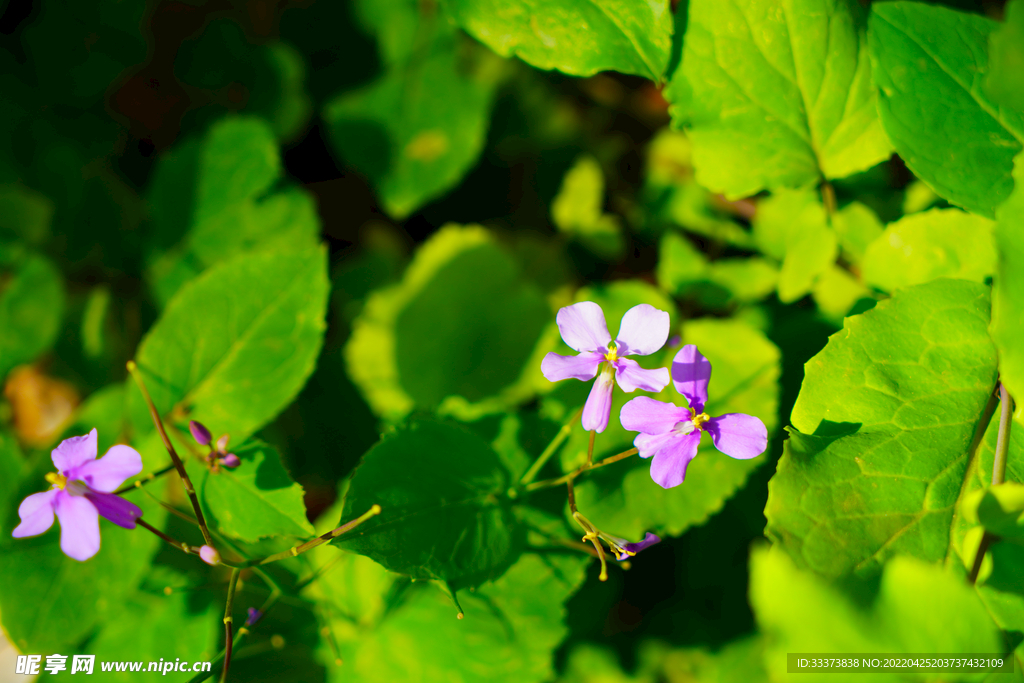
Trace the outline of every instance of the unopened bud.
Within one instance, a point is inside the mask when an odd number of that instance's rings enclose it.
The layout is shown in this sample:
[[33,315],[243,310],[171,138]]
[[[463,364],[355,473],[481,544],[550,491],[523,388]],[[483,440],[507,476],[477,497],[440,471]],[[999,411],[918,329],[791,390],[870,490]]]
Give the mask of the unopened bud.
[[256,608],[250,607],[248,609],[248,615],[245,624],[247,626],[251,626],[255,624],[262,616],[262,612]]
[[202,424],[194,420],[189,422],[189,429],[193,437],[200,445],[205,446],[211,443],[212,439],[212,435],[208,429]]
[[242,463],[236,454],[230,453],[221,458],[220,463],[223,466],[232,469],[237,467]]
[[203,545],[200,549],[199,555],[203,561],[212,566],[215,566],[220,563],[220,555],[216,549],[208,545]]
[[229,440],[229,434],[224,434],[217,440],[216,445],[216,450],[221,453],[226,453],[228,448]]

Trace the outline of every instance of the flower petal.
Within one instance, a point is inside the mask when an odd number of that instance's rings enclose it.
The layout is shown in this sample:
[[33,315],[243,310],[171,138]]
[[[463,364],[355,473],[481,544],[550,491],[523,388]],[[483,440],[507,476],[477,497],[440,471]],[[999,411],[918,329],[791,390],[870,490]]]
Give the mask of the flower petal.
[[698,413],[702,413],[708,397],[707,389],[711,374],[711,364],[697,349],[695,345],[689,344],[682,347],[673,359],[671,373],[674,384],[678,392],[687,399],[690,407]]
[[618,356],[633,355],[648,355],[657,351],[663,347],[668,338],[670,327],[670,318],[668,313],[660,310],[648,304],[640,304],[630,309],[624,314],[616,340],[617,352]]
[[647,369],[641,368],[637,362],[627,358],[621,358],[615,361],[616,375],[616,381],[624,391],[631,392],[637,389],[653,392],[659,392],[667,386],[670,380],[668,368]]
[[652,461],[651,468],[651,475],[653,480],[665,489],[673,488],[684,482],[687,466],[697,453],[701,432],[696,431],[690,434],[681,435],[671,440],[657,452]]
[[679,407],[673,404],[642,396],[631,400],[624,405],[620,412],[620,420],[623,427],[629,431],[637,431],[647,434],[663,434],[671,431],[675,424],[681,421],[690,419],[691,415],[688,409]]
[[109,493],[91,492],[85,494],[86,499],[93,503],[99,514],[106,519],[124,528],[131,529],[136,528],[136,520],[142,516],[143,512],[139,507],[119,496]]
[[97,432],[95,428],[86,435],[64,439],[51,453],[52,461],[60,473],[66,476],[74,469],[96,459],[98,451],[98,444]]
[[595,381],[585,404],[581,420],[583,428],[588,431],[593,430],[599,433],[603,432],[607,427],[609,420],[614,382],[611,375],[606,373],[601,373]]
[[60,547],[66,555],[79,561],[87,560],[96,554],[100,547],[99,515],[95,506],[83,496],[73,496],[63,492],[56,499],[55,511],[61,526],[61,534]]
[[597,373],[600,364],[604,359],[604,354],[600,352],[586,352],[573,356],[565,356],[550,352],[543,358],[541,365],[541,371],[545,378],[552,382],[573,378],[586,381],[593,378]]
[[102,458],[89,462],[77,469],[74,473],[74,479],[84,481],[89,487],[98,492],[107,493],[113,492],[127,479],[141,473],[143,466],[141,456],[135,449],[125,445],[113,445]]
[[21,538],[42,534],[52,526],[54,519],[54,509],[55,499],[60,490],[52,489],[47,491],[30,495],[21,502],[18,512],[22,522],[12,531],[12,537]]
[[709,419],[704,428],[711,434],[715,447],[724,454],[737,459],[750,459],[763,453],[767,446],[767,430],[764,424],[758,417],[737,413],[724,415]]
[[670,431],[664,433],[655,435],[642,433],[637,435],[634,440],[634,445],[638,450],[639,457],[648,458],[653,456],[672,440],[679,437],[677,433]]
[[574,304],[560,309],[555,317],[562,338],[568,346],[578,351],[585,352],[595,351],[606,348],[611,339],[602,309],[597,303],[587,301]]
[[621,546],[625,551],[616,558],[622,561],[650,546],[658,543],[662,540],[658,536],[650,532],[646,532],[644,539],[636,543],[628,543]]

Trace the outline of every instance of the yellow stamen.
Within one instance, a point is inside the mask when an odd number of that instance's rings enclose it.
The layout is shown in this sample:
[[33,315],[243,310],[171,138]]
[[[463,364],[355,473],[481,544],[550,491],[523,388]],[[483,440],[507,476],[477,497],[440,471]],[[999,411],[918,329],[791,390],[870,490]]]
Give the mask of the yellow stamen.
[[60,489],[64,489],[67,484],[67,478],[64,476],[56,472],[50,472],[45,475],[46,481]]
[[697,429],[701,429],[703,424],[703,423],[707,422],[710,418],[706,413],[702,413],[694,416],[692,421],[694,425]]
[[617,349],[614,343],[610,343],[608,349],[608,353],[605,354],[605,360],[612,362],[618,360]]

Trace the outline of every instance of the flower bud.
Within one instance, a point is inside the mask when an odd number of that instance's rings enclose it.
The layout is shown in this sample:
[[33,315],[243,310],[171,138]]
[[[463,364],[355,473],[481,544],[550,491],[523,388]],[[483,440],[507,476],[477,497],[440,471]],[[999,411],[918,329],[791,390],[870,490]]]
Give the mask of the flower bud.
[[212,439],[212,435],[208,429],[202,424],[194,420],[189,422],[189,429],[193,437],[200,445],[205,446],[211,443]]
[[242,463],[236,454],[230,453],[221,458],[220,463],[223,466],[232,469],[237,467]]
[[216,450],[221,453],[226,453],[229,441],[229,434],[225,434],[217,440],[216,446]]
[[199,555],[203,561],[212,566],[215,566],[220,563],[220,555],[216,549],[208,545],[203,545],[200,549]]
[[245,623],[246,626],[251,626],[257,622],[262,616],[262,612],[254,607],[249,607],[247,611],[248,616],[247,617]]

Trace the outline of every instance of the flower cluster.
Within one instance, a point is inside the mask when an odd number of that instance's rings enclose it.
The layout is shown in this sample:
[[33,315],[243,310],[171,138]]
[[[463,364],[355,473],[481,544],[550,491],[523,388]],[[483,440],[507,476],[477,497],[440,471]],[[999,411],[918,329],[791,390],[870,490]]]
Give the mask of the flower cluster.
[[703,432],[708,432],[716,449],[735,459],[750,459],[764,452],[767,446],[767,430],[761,419],[736,412],[712,418],[704,412],[712,364],[692,345],[683,346],[674,357],[670,369],[645,370],[624,355],[650,355],[662,348],[669,335],[669,314],[646,304],[631,308],[623,317],[618,335],[612,343],[600,306],[592,302],[581,302],[561,309],[555,317],[563,340],[580,354],[566,357],[549,352],[542,362],[541,371],[550,382],[570,378],[588,380],[597,377],[583,410],[582,423],[585,429],[602,433],[609,423],[613,382],[629,393],[639,389],[659,393],[671,381],[687,402],[686,407],[645,397],[634,398],[621,408],[620,421],[625,430],[639,432],[634,441],[640,457],[652,459],[651,474],[654,481],[667,490],[684,482],[688,464],[696,455]]

